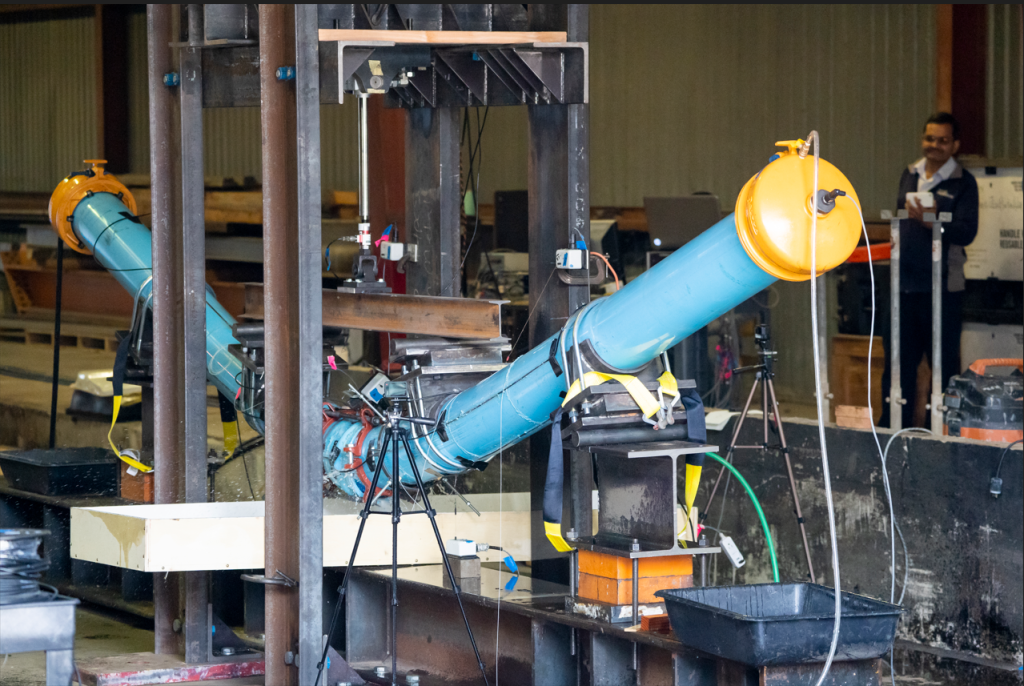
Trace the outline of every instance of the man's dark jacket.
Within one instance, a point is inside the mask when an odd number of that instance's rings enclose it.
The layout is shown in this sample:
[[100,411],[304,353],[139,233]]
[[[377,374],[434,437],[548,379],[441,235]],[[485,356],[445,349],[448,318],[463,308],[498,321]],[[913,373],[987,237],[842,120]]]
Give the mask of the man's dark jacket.
[[[947,289],[958,291],[963,289],[962,263],[963,257],[962,247],[955,248],[953,284],[949,284],[950,246],[967,246],[975,239],[978,229],[978,188],[974,176],[958,164],[951,176],[930,190],[936,200],[937,208],[925,211],[948,212],[952,214],[952,222],[943,223],[942,263],[947,266],[943,271],[943,282]],[[905,220],[901,223],[900,238],[901,264],[900,275],[902,292],[931,292],[931,227],[912,220]],[[906,193],[918,191],[918,173],[912,164],[904,170],[900,180],[897,209],[906,209]]]

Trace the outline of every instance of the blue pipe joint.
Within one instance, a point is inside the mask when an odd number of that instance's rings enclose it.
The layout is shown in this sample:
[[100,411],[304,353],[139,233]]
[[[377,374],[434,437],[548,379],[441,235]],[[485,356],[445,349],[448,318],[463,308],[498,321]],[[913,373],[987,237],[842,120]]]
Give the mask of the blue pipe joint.
[[[411,440],[418,466],[425,481],[466,470],[468,466],[488,461],[501,451],[549,425],[551,415],[560,405],[567,386],[564,369],[554,367],[550,354],[557,340],[572,359],[572,329],[579,316],[578,342],[588,341],[594,352],[610,370],[627,370],[639,368],[705,325],[777,281],[749,258],[738,237],[734,216],[730,215],[614,294],[578,311],[560,332],[472,388],[458,394],[442,405],[437,416],[443,419],[443,432],[435,430]],[[343,491],[360,499],[366,488],[355,473],[338,470],[338,459],[333,459],[331,480]],[[400,477],[407,486],[415,483],[403,454]],[[366,435],[364,446],[374,443],[378,428]],[[352,431],[334,427],[328,433],[349,436]],[[325,443],[325,457],[334,448]],[[383,466],[390,469],[390,457]]]

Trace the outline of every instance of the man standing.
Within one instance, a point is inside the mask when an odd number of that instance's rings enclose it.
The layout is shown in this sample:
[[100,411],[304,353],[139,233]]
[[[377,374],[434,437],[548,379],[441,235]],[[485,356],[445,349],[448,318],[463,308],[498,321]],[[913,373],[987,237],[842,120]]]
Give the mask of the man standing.
[[[912,426],[916,400],[917,370],[923,354],[931,361],[932,343],[931,299],[932,287],[932,227],[924,222],[924,213],[952,213],[952,221],[943,223],[941,260],[945,267],[942,272],[942,378],[945,384],[951,376],[961,372],[960,355],[963,292],[965,288],[964,266],[966,259],[964,247],[974,241],[978,228],[978,188],[974,177],[959,164],[954,157],[960,146],[958,121],[950,114],[942,112],[927,119],[922,140],[923,157],[904,170],[900,180],[897,208],[907,210],[910,219],[901,222],[900,231],[900,358],[900,385],[905,404],[903,408],[903,427]],[[918,196],[907,197],[918,193],[932,193],[931,207],[925,207]],[[888,393],[890,372],[887,362],[883,389]]]

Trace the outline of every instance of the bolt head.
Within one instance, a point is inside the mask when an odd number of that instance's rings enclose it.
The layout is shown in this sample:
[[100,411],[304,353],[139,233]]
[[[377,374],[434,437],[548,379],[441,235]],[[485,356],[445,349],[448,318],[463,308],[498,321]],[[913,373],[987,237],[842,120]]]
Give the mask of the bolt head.
[[383,666],[377,666],[374,670],[375,676],[379,678],[383,678],[386,674],[386,668]]
[[163,82],[165,86],[170,87],[177,87],[180,83],[180,78],[178,73],[174,72],[168,72],[163,77]]
[[182,627],[182,623],[180,619],[174,619],[172,623],[172,630],[176,633],[180,633]]

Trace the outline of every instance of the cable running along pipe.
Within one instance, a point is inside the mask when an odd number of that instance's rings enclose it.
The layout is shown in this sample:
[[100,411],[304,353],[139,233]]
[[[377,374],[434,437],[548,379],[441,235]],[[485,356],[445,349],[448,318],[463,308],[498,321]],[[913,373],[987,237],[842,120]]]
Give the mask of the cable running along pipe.
[[747,493],[756,511],[762,527],[769,553],[773,577],[773,581],[777,584],[780,580],[776,552],[767,521],[762,508],[754,492],[748,483],[735,467],[717,454],[709,451],[706,455],[713,458],[725,467],[737,480],[743,487]]

